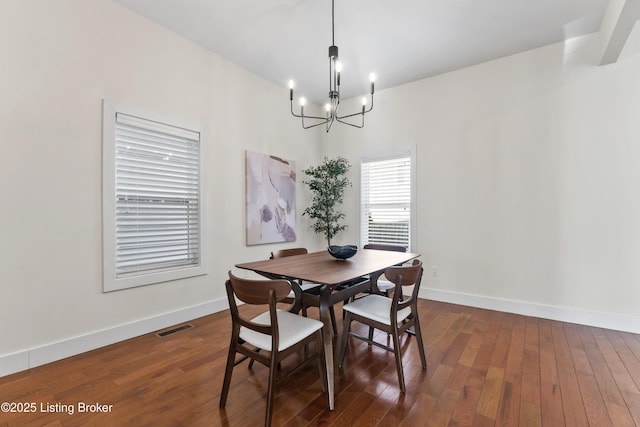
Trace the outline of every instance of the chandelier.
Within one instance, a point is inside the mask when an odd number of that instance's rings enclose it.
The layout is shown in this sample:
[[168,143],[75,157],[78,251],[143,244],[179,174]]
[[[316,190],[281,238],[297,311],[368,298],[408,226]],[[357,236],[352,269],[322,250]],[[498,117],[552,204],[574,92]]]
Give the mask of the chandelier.
[[[362,97],[362,107],[361,111],[349,114],[339,115],[340,97],[340,81],[341,65],[339,61],[338,48],[335,44],[334,9],[334,0],[332,0],[332,45],[328,48],[329,60],[329,101],[325,106],[326,116],[321,116],[305,115],[304,111],[305,99],[301,97],[299,101],[300,105],[300,114],[296,114],[293,109],[294,85],[293,79],[289,83],[289,88],[291,108],[291,114],[295,117],[301,118],[303,128],[308,129],[325,124],[327,133],[335,121],[358,128],[364,128],[364,115],[373,109],[374,81],[376,76],[372,73],[370,76],[370,103],[367,109],[367,97]],[[313,120],[312,124],[305,124],[305,119]],[[357,116],[360,116],[361,120],[357,124]],[[349,118],[352,121],[344,121]],[[356,123],[352,122],[356,119]]]

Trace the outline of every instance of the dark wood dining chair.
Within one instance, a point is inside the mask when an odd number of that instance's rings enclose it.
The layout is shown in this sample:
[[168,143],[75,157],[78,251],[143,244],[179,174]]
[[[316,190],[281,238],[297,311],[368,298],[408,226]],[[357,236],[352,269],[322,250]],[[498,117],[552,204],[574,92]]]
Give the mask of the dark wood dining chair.
[[302,247],[298,247],[296,248],[292,248],[276,250],[271,252],[271,257],[269,258],[273,259],[285,257],[290,256],[307,254],[308,250],[306,248]]
[[[290,283],[285,280],[254,280],[239,278],[229,271],[229,279],[225,283],[232,321],[232,331],[223,384],[219,404],[220,408],[225,408],[228,397],[233,369],[238,364],[247,359],[261,363],[269,368],[269,373],[265,421],[265,426],[271,425],[274,388],[277,382],[286,375],[296,372],[301,367],[315,360],[318,362],[323,391],[327,390],[327,379],[322,331],[323,323],[317,320],[304,317],[294,313],[277,308],[277,304],[287,297],[291,289]],[[281,361],[299,351],[304,348],[304,360],[292,370],[285,372],[279,369]],[[268,310],[255,317],[249,318],[237,304],[236,299],[248,305],[265,305]],[[310,343],[314,343],[314,353],[308,352]],[[237,352],[244,356],[236,360]]]
[[[407,252],[407,247],[398,245],[384,244],[367,244],[363,246],[363,249],[371,249],[388,251],[401,252]],[[390,290],[396,286],[393,283],[386,279],[376,278],[376,286],[378,291],[388,296]]]
[[[307,307],[315,307],[319,308],[320,304],[320,297],[319,297],[321,285],[316,283],[308,283],[300,281],[296,284],[300,287],[301,295],[302,312],[304,316],[307,316]],[[307,254],[308,250],[302,247],[272,251],[270,259],[274,259],[279,258],[297,255]],[[333,306],[329,306],[329,311],[334,335],[338,334],[336,325],[335,312]],[[287,300],[284,302],[293,303],[295,298],[295,287],[289,295]]]
[[[380,274],[371,278],[372,282],[371,290],[364,292],[365,295],[373,292],[382,294],[389,297],[389,291],[395,287],[395,285],[386,279],[383,274]],[[386,244],[365,244],[362,249],[369,249],[389,251],[400,252],[405,252],[408,250],[405,246]],[[346,304],[364,296],[363,294],[353,295],[355,296],[344,302]],[[343,313],[343,319],[344,317],[344,311]]]
[[[302,298],[301,292],[309,292],[317,294],[319,293],[321,285],[316,283],[304,283],[301,281],[295,281],[299,289],[297,293],[296,286],[292,286],[292,290],[284,302],[289,303],[293,303],[296,298]],[[308,250],[302,247],[297,248],[291,248],[272,251],[269,259],[276,259],[291,256],[307,254]],[[301,300],[303,316],[307,316],[306,307]],[[271,276],[271,278],[281,278],[277,276]]]
[[[423,272],[421,260],[414,260],[412,265],[388,267],[384,274],[395,286],[393,292],[390,297],[377,294],[371,294],[345,305],[342,309],[346,312],[341,340],[339,348],[338,367],[342,367],[346,351],[348,337],[352,336],[365,341],[370,345],[375,345],[394,353],[401,393],[406,391],[403,369],[400,341],[400,334],[407,332],[408,328],[413,327],[423,369],[426,369],[426,360],[417,308],[417,298]],[[351,332],[351,321],[356,321],[373,328],[381,330],[392,336],[392,347],[374,341],[372,332],[366,337]],[[403,289],[414,287],[405,296]],[[411,334],[407,334],[410,340]]]

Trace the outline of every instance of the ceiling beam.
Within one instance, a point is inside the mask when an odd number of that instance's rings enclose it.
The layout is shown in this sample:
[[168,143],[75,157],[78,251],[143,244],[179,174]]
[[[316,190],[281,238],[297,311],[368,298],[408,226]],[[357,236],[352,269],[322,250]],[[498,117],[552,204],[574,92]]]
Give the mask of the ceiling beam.
[[616,62],[636,22],[640,17],[640,0],[610,0],[602,22],[599,34],[600,34],[602,50],[601,49],[600,65],[610,64]]

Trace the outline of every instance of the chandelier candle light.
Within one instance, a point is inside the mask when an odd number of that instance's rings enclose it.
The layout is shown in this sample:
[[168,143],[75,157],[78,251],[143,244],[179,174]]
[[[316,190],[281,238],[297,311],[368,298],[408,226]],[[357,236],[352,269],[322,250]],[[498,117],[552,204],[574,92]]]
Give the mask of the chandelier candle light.
[[[329,101],[325,106],[326,116],[312,116],[304,114],[305,99],[301,97],[299,101],[300,105],[300,114],[296,114],[293,109],[294,85],[293,79],[289,83],[289,88],[291,108],[291,114],[296,117],[301,118],[303,128],[307,129],[325,124],[328,133],[334,121],[360,128],[364,128],[364,115],[373,109],[374,81],[376,76],[372,73],[370,76],[370,92],[371,102],[367,110],[367,97],[362,97],[362,107],[361,111],[355,113],[343,115],[338,115],[338,110],[340,103],[340,82],[341,64],[338,60],[338,48],[335,44],[334,13],[334,0],[332,0],[332,44],[329,48]],[[356,117],[361,116],[361,122],[357,124],[346,121],[344,119]],[[309,125],[305,125],[305,119],[320,121]]]

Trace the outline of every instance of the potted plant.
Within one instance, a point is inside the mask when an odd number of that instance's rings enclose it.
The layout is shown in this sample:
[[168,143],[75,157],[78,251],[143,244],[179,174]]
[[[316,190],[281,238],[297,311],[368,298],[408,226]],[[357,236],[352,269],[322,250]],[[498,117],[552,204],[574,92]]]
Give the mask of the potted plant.
[[345,214],[337,210],[337,206],[343,202],[343,197],[346,186],[352,186],[347,174],[351,166],[347,159],[340,157],[329,160],[326,156],[320,165],[303,170],[309,179],[303,181],[313,193],[312,204],[303,211],[303,215],[308,215],[314,222],[312,226],[315,233],[324,235],[328,246],[331,246],[331,239],[338,233],[346,229],[347,225],[340,222],[344,219]]

